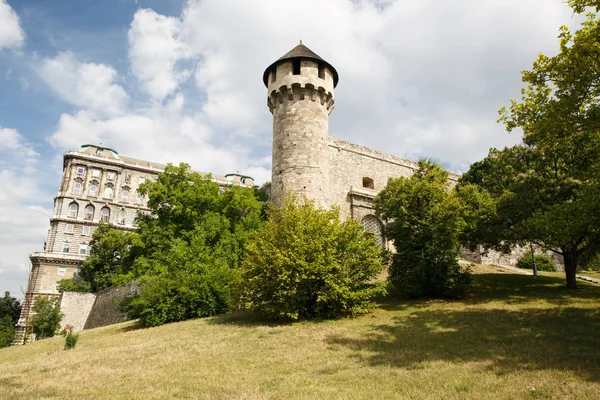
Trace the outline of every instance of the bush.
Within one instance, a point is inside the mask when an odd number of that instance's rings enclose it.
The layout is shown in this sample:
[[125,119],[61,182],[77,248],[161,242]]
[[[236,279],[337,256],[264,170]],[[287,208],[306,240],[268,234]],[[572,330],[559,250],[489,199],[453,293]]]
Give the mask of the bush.
[[471,282],[470,269],[461,267],[457,260],[459,249],[459,238],[465,225],[464,206],[454,191],[449,188],[448,175],[439,165],[427,160],[420,160],[419,165],[420,169],[409,178],[403,177],[389,180],[386,186],[375,199],[376,210],[386,223],[385,235],[395,243],[397,253],[393,255],[388,279],[391,293],[412,297],[459,298],[463,296]]
[[[548,257],[544,255],[539,254],[535,256],[535,260],[536,266],[538,271],[542,271],[555,272],[556,268],[554,264]],[[529,252],[518,260],[517,267],[524,269],[533,269],[532,256],[531,252]]]
[[0,299],[0,348],[10,346],[14,339],[16,331],[15,326],[17,323],[20,316],[21,308],[20,301],[10,295],[10,294],[7,290],[4,297]]
[[9,315],[5,315],[0,318],[0,348],[7,347],[11,345],[15,337],[16,329],[15,331],[15,326],[12,319]]
[[303,204],[288,198],[280,208],[271,208],[268,212],[268,222],[257,233],[247,247],[247,256],[242,264],[240,281],[242,285],[240,299],[241,307],[257,312],[269,318],[294,320],[312,318],[331,318],[368,312],[375,304],[372,299],[383,291],[383,287],[371,282],[383,268],[380,252],[371,234],[364,231],[359,223],[353,219],[341,223],[338,209],[326,210],[318,209],[308,200]]
[[67,325],[61,332],[61,333],[65,338],[65,342],[64,349],[67,350],[72,349],[76,346],[79,336],[79,334],[73,334],[73,326],[69,325]]
[[50,299],[39,297],[34,302],[33,310],[36,314],[31,319],[33,331],[36,335],[37,339],[52,337],[56,334],[60,327],[60,322],[63,316],[60,312],[59,304],[57,299]]
[[586,259],[582,260],[582,266],[584,270],[589,271],[600,271],[600,254],[597,253],[590,257]]
[[57,289],[60,293],[67,292],[89,293],[93,291],[90,283],[81,278],[77,277],[76,278],[66,279],[61,279],[57,284]]

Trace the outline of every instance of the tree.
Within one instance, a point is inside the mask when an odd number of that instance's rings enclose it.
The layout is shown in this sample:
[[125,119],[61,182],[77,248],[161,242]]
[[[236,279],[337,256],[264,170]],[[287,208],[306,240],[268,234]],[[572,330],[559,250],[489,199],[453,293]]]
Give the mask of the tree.
[[107,288],[111,286],[131,282],[134,278],[132,270],[135,259],[142,254],[145,246],[137,233],[120,230],[109,224],[101,223],[95,231],[90,242],[90,254],[83,263],[79,273],[80,277],[89,284],[92,291],[96,292]]
[[[580,29],[573,34],[564,26],[559,29],[560,52],[553,58],[540,54],[530,71],[523,71],[524,86],[521,101],[512,100],[509,108],[500,108],[500,118],[509,132],[519,127],[524,131],[523,144],[502,150],[492,149],[486,159],[473,165],[461,180],[462,185],[474,184],[481,187],[480,198],[490,197],[496,205],[480,216],[480,223],[471,236],[471,243],[479,242],[486,246],[499,248],[531,241],[562,255],[564,259],[567,287],[576,289],[576,270],[579,259],[597,251],[600,246],[600,200],[598,196],[600,185],[598,179],[600,175],[600,83],[600,25],[595,13],[590,13]],[[585,6],[599,7],[597,1],[570,0],[570,4],[576,12],[582,12]]]
[[21,305],[20,301],[9,295],[11,294],[7,291],[2,299],[0,297],[0,348],[10,346],[14,339],[16,331],[15,326],[17,323],[20,316],[21,309]]
[[142,293],[129,300],[125,308],[130,318],[140,318],[141,323],[148,327],[181,320],[212,315],[226,311],[233,302],[234,270],[238,268],[245,253],[245,246],[252,232],[261,225],[261,203],[255,198],[255,190],[234,185],[222,188],[208,176],[191,173],[189,165],[181,164],[177,167],[168,165],[155,182],[147,181],[138,190],[148,198],[150,213],[137,215],[137,227],[134,233],[120,231],[107,225],[101,227],[95,232],[91,245],[90,255],[82,268],[81,275],[97,289],[138,280]]
[[389,276],[392,291],[398,294],[404,294],[414,297],[436,297],[449,298],[462,297],[470,281],[470,273],[459,266],[457,259],[460,247],[459,238],[466,223],[463,214],[463,206],[454,192],[449,188],[448,173],[437,164],[428,160],[419,160],[419,169],[410,178],[402,177],[390,179],[385,188],[375,197],[375,204],[378,215],[386,222],[384,233],[388,239],[393,240],[397,252],[393,255]]
[[334,318],[343,315],[353,315],[366,312],[374,306],[373,297],[382,292],[382,287],[372,282],[383,268],[380,252],[371,234],[363,230],[359,222],[351,219],[341,223],[338,208],[327,210],[316,208],[312,202],[307,200],[301,204],[296,200],[288,198],[280,208],[269,208],[267,222],[257,233],[248,245],[247,256],[242,264],[240,281],[241,287],[241,306],[272,318],[294,320],[312,318]]
[[52,337],[58,333],[63,315],[60,311],[60,307],[57,299],[38,297],[35,301],[32,309],[36,313],[31,320],[33,331],[36,335],[37,339],[42,339]]

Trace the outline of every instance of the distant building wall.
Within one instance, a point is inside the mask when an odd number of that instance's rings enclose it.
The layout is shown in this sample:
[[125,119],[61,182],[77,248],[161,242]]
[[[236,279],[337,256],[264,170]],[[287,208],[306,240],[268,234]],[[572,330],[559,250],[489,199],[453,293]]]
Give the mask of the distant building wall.
[[98,293],[97,293],[95,301],[85,324],[84,329],[91,329],[117,323],[128,320],[125,314],[119,311],[119,303],[128,296],[135,293],[139,293],[139,288],[135,282],[130,284],[119,287],[112,287]]
[[68,325],[72,326],[75,332],[83,330],[96,299],[96,294],[92,293],[63,292],[60,301],[60,310],[63,315],[61,323],[61,331]]

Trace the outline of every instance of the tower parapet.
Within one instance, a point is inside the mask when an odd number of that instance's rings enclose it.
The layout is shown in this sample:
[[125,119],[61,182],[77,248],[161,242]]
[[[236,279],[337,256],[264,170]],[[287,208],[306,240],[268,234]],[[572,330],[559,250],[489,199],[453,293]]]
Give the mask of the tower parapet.
[[273,116],[272,198],[274,204],[280,204],[283,197],[289,194],[314,200],[319,205],[328,206],[329,169],[328,164],[328,117],[334,106],[334,89],[338,82],[337,70],[305,46],[300,44],[268,67],[263,74],[263,81],[268,90],[268,107]]

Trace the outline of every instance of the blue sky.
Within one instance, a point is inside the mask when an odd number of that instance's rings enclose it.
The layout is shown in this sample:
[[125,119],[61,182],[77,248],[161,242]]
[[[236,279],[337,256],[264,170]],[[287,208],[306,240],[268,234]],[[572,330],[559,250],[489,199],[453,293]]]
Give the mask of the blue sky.
[[261,80],[263,69],[297,44],[299,40],[336,67],[340,75],[335,108],[330,119],[330,135],[411,159],[431,157],[457,173],[487,154],[489,148],[514,144],[520,140],[518,133],[509,135],[496,122],[498,108],[520,94],[520,71],[529,67],[539,52],[556,53],[558,26],[565,24],[575,27],[578,22],[563,0],[394,0],[302,0],[201,0],[0,0],[0,291],[8,290],[21,297],[21,290],[26,284],[29,265],[27,253],[42,250],[61,173],[62,154],[85,143],[102,143],[128,156],[160,162],[188,162],[197,170],[221,174],[240,171],[262,182],[270,179],[271,117],[266,106],[266,91]]

